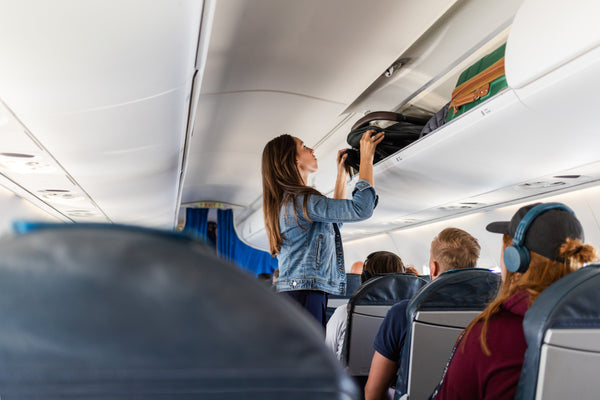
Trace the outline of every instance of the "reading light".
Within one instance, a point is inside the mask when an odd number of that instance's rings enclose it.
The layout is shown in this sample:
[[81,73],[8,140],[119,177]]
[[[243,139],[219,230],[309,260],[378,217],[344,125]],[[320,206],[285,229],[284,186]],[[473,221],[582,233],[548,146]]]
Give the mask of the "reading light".
[[520,189],[528,190],[541,189],[555,187],[565,185],[566,183],[562,181],[532,181],[534,182],[529,182],[521,184],[517,186]]
[[70,203],[70,202],[75,201],[84,200],[85,198],[83,195],[75,193],[69,190],[59,189],[47,189],[38,191],[42,197],[51,201]]
[[455,210],[470,209],[486,205],[484,203],[472,202],[461,202],[461,203],[438,207],[439,210]]

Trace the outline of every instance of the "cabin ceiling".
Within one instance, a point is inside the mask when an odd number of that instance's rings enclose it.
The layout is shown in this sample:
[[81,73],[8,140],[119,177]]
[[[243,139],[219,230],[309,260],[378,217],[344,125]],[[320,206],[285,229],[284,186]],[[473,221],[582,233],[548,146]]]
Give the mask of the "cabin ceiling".
[[2,0],[0,10],[0,154],[0,180],[3,185],[63,220],[79,222],[114,222],[172,228],[178,211],[179,185],[186,136],[190,94],[194,77],[203,3],[195,0],[182,1],[160,0],[149,3],[144,0],[103,1],[55,0]]
[[[183,221],[180,207],[197,206],[203,202],[217,202],[234,209],[239,236],[257,247],[267,248],[262,226],[260,159],[265,142],[283,133],[290,133],[316,149],[320,169],[309,182],[326,195],[334,188],[336,151],[345,147],[350,126],[367,111],[394,110],[430,115],[447,102],[460,71],[507,39],[513,20],[524,0],[485,1],[475,0],[327,0],[284,1],[278,0],[122,0],[118,2],[69,0],[0,0],[0,184],[61,220],[77,222],[110,222],[169,228]],[[508,65],[519,78],[518,87],[503,94],[494,104],[501,112],[488,117],[461,117],[377,166],[375,179],[380,201],[373,218],[360,224],[345,224],[343,232],[347,241],[468,212],[473,208],[490,207],[600,180],[600,164],[593,142],[583,151],[573,144],[554,153],[563,131],[547,132],[561,126],[569,129],[570,120],[546,111],[548,103],[561,96],[561,89],[539,95],[550,83],[536,86],[536,68],[547,75],[560,64],[552,65]],[[543,29],[553,24],[552,16],[564,14],[558,3],[545,18],[534,18],[542,0],[527,0],[528,7],[516,32],[527,38],[531,18]],[[596,33],[587,31],[579,37],[557,39],[571,43],[587,40],[586,48],[573,47],[573,52],[535,60],[570,60],[598,46]],[[511,143],[522,139],[525,129],[549,135],[542,140],[531,134],[515,152]],[[404,63],[390,78],[383,73],[400,59]],[[530,150],[541,143],[545,146],[533,163]],[[560,34],[577,31],[577,24],[555,31]],[[588,115],[594,115],[596,103],[588,102]],[[482,127],[484,134],[472,129],[475,123]],[[592,68],[587,73],[593,81],[596,74]],[[575,130],[586,139],[586,129]],[[534,51],[524,46],[522,55]]]

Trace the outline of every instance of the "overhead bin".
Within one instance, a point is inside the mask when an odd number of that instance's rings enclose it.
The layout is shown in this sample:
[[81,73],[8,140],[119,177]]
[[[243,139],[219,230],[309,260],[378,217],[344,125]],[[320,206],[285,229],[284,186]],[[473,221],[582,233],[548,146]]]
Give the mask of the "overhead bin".
[[[475,210],[504,204],[600,179],[598,149],[600,137],[592,132],[597,130],[592,119],[600,108],[600,31],[592,32],[588,25],[593,24],[591,16],[598,15],[600,4],[583,0],[568,4],[551,4],[538,0],[528,0],[517,12],[508,36],[506,52],[506,76],[509,88],[375,166],[376,187],[380,197],[379,206],[370,220],[344,228],[345,239],[360,238],[366,229],[383,232],[426,223]],[[554,186],[552,179],[563,179]],[[578,29],[579,24],[587,24],[583,30]],[[553,40],[562,34],[568,38]]]

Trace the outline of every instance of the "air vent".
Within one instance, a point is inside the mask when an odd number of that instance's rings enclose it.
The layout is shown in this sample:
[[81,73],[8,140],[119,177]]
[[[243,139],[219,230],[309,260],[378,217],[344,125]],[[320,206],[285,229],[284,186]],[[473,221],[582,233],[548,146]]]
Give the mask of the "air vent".
[[485,205],[484,203],[472,202],[460,202],[462,203],[448,205],[444,206],[438,208],[438,210],[448,211],[455,210],[462,210],[475,208],[480,207]]
[[563,181],[532,181],[534,182],[529,182],[521,184],[517,186],[519,189],[528,190],[533,190],[551,188],[562,186],[567,184]]

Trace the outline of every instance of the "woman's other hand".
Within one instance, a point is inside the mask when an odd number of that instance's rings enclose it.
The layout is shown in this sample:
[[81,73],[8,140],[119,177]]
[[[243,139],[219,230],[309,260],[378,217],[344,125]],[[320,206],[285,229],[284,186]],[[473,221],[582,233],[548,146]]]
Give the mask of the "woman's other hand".
[[348,149],[343,149],[338,151],[337,158],[337,175],[336,182],[334,190],[334,198],[339,199],[346,199],[347,180],[348,171],[345,165],[345,161],[348,155],[344,152]]
[[361,164],[362,166],[363,160],[372,163],[374,157],[376,146],[383,140],[384,136],[384,132],[382,131],[372,136],[371,135],[377,131],[373,130],[367,130],[363,135],[360,141],[360,146]]
[[345,164],[345,159],[346,161],[347,157],[346,151],[349,149],[342,149],[338,151],[337,158],[337,172],[339,177],[341,175],[345,177],[348,173],[348,168]]

